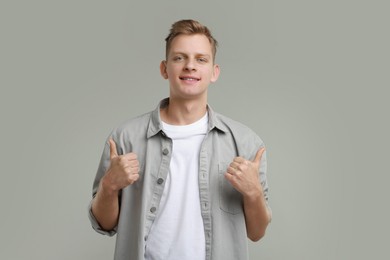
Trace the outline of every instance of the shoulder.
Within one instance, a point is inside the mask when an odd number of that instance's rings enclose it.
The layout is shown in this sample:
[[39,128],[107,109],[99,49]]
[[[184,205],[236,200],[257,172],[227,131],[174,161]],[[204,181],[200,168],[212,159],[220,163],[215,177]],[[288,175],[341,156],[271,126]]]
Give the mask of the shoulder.
[[135,136],[146,135],[146,133],[148,126],[149,125],[152,112],[148,112],[133,118],[128,119],[120,124],[112,130],[112,135],[113,137],[122,138],[127,137],[127,138]]
[[223,136],[219,135],[222,141],[229,142],[233,142],[235,147],[240,155],[244,156],[246,158],[252,158],[256,152],[260,147],[265,146],[263,141],[256,132],[249,127],[242,123],[226,116],[222,115],[218,113],[215,113],[216,124],[220,126],[220,130],[224,133]]
[[218,122],[223,126],[231,133],[237,136],[253,138],[259,138],[256,132],[246,125],[236,120],[221,114],[217,113],[215,113],[215,117]]

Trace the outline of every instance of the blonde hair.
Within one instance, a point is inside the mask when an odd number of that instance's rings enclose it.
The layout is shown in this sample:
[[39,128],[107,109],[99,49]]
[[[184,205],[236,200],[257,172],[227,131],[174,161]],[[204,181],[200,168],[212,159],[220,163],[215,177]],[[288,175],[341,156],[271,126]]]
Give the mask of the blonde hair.
[[213,60],[215,60],[216,53],[218,44],[217,40],[211,35],[211,31],[208,28],[197,21],[193,20],[181,20],[174,23],[171,28],[170,31],[169,35],[165,38],[166,44],[166,58],[167,58],[170,48],[172,42],[174,38],[182,34],[187,35],[199,34],[203,35],[207,37],[211,45],[212,49]]

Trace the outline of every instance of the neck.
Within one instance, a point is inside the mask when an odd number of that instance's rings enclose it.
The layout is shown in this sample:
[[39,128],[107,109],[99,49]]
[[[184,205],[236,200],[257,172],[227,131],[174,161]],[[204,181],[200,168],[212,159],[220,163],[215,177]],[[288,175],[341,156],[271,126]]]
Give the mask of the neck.
[[170,97],[168,106],[160,110],[161,119],[165,122],[169,124],[176,125],[187,125],[193,123],[197,121],[203,117],[207,111],[207,100],[198,101],[200,100],[177,100],[171,97]]

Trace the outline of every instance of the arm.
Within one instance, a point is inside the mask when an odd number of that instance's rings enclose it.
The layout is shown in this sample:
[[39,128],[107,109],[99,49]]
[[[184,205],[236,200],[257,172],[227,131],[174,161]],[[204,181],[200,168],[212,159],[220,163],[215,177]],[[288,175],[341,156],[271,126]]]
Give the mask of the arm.
[[115,142],[110,138],[110,167],[100,181],[98,190],[92,202],[92,213],[101,227],[103,229],[107,231],[114,229],[117,225],[119,217],[119,191],[138,180],[139,176],[139,165],[136,154],[130,153],[123,155],[118,155]]
[[244,209],[246,226],[248,237],[253,241],[259,241],[264,235],[271,218],[271,214],[265,201],[263,189],[260,183],[258,171],[259,171],[261,158],[265,148],[260,148],[255,157],[254,161],[248,161],[241,157],[236,157],[227,169],[225,176],[233,186],[236,189],[243,195]]
[[266,229],[271,219],[271,215],[269,211],[268,207],[265,201],[262,189],[260,185],[259,191],[251,195],[244,196],[243,200],[244,202],[244,207],[246,227],[248,236],[252,241],[257,241],[261,239],[265,234]]
[[104,176],[99,184],[99,188],[92,202],[92,212],[102,229],[108,231],[113,230],[117,225],[119,217],[119,191],[111,190],[106,183]]

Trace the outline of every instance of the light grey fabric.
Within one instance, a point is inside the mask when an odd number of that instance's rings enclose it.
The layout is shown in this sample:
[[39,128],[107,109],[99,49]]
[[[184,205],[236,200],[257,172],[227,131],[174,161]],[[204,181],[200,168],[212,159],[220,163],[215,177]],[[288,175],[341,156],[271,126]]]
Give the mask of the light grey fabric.
[[[206,259],[243,260],[248,259],[247,246],[247,236],[241,194],[235,190],[223,175],[231,161],[237,156],[241,156],[247,159],[253,159],[258,149],[264,145],[261,139],[251,130],[242,124],[216,113],[208,106],[209,119],[208,132],[202,144],[199,159],[199,188],[202,216],[204,224],[206,244]],[[93,228],[99,233],[111,236],[117,234],[114,260],[129,260],[144,259],[145,242],[154,220],[159,211],[159,203],[163,192],[165,180],[169,169],[172,147],[172,141],[163,133],[160,115],[160,106],[166,106],[170,99],[164,99],[155,110],[128,121],[113,130],[109,138],[113,138],[117,145],[118,154],[137,153],[140,164],[140,177],[137,182],[121,191],[120,200],[120,216],[118,225],[114,230],[108,231],[102,230],[93,215],[89,205],[89,215]],[[96,194],[99,182],[109,166],[110,162],[110,151],[108,142],[106,142],[93,186],[93,196]],[[266,201],[268,202],[268,187],[266,175],[266,154],[264,153],[261,160],[260,179]]]

